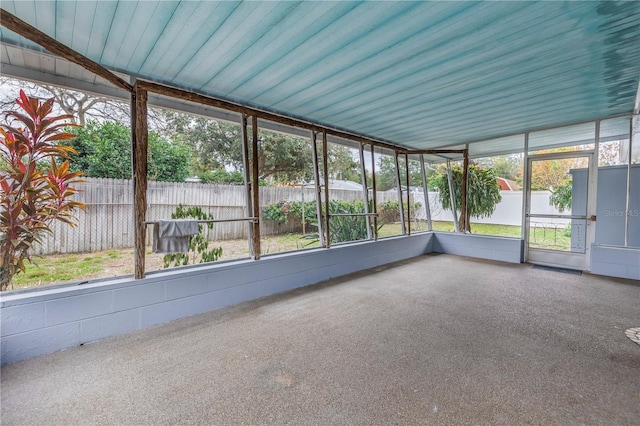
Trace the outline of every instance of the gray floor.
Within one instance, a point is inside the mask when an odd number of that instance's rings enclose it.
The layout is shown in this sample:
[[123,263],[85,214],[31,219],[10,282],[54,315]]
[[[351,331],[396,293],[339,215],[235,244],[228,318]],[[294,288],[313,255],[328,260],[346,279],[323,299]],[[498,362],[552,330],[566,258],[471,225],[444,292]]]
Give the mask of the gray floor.
[[625,336],[624,329],[640,326],[640,286],[637,282],[532,269],[530,265],[511,265],[444,255],[430,255],[316,286],[210,313],[3,367],[1,380],[2,424],[9,424],[396,424],[640,424],[640,347]]

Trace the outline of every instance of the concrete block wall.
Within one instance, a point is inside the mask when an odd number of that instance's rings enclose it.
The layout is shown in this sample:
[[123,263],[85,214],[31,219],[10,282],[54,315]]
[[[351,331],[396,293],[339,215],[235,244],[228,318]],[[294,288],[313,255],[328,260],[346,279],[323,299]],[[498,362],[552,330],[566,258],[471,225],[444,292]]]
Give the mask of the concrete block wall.
[[431,242],[433,252],[435,252],[480,258],[515,263],[523,263],[523,250],[524,244],[523,240],[515,238],[500,237],[471,234],[461,234],[441,232],[434,232],[435,239]]
[[258,261],[245,260],[172,270],[153,274],[139,281],[128,278],[90,283],[85,285],[44,289],[39,291],[0,295],[0,363],[5,364],[75,346],[107,337],[121,334],[295,288],[313,284],[342,275],[417,256],[431,251],[433,234],[423,233],[405,237],[398,237],[339,246],[328,249],[316,249],[287,254],[267,256]]
[[640,280],[640,248],[607,246],[599,245],[592,245],[591,254],[591,273],[601,275],[639,280]]

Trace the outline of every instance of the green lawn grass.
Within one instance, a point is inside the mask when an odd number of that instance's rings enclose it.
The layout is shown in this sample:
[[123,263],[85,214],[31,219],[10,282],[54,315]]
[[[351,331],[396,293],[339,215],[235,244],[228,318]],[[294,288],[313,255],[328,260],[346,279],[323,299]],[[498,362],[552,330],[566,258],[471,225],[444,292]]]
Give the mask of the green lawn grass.
[[[75,280],[85,276],[97,273],[101,271],[105,260],[102,254],[94,253],[89,255],[84,254],[80,255],[61,255],[38,257],[33,258],[34,264],[27,263],[26,272],[17,274],[12,281],[15,288],[56,283]],[[108,252],[106,256],[110,256],[112,252]]]
[[[473,234],[499,236],[519,238],[521,237],[521,226],[500,225],[479,223],[477,224],[472,223],[471,230]],[[401,224],[397,223],[386,224],[379,230],[378,235],[382,238],[390,236],[401,235]],[[432,224],[433,231],[450,232],[454,232],[454,227],[453,222],[433,221]],[[426,223],[421,223],[417,226],[412,223],[412,232],[417,232],[426,231],[427,229]]]

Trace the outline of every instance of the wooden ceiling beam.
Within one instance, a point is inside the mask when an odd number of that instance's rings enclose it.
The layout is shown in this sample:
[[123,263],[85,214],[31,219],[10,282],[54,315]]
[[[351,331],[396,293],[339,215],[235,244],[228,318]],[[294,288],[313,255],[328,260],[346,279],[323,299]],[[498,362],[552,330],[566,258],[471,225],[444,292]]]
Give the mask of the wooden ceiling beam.
[[427,155],[448,154],[464,154],[466,150],[462,149],[460,150],[444,149],[437,149],[433,150],[414,150],[408,151],[409,154],[423,154]]
[[192,92],[185,90],[165,85],[144,80],[137,80],[135,85],[146,91],[153,93],[205,105],[216,108],[228,110],[285,125],[293,127],[302,128],[317,132],[324,132],[343,139],[367,144],[371,144],[403,153],[413,153],[405,148],[397,146],[392,144],[336,129],[330,128],[314,123],[246,106],[225,100]]

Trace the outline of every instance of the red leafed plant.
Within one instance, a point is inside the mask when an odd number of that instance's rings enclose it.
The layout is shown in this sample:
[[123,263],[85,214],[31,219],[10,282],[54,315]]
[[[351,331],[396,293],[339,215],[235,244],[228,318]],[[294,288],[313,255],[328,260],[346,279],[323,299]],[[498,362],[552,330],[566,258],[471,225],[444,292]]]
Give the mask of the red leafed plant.
[[[72,195],[78,191],[71,186],[80,181],[81,173],[69,171],[68,153],[76,153],[71,147],[57,144],[61,141],[71,139],[76,136],[64,131],[64,127],[73,125],[65,122],[71,115],[51,116],[54,101],[51,99],[44,101],[27,96],[21,89],[20,98],[15,100],[20,110],[5,112],[5,123],[0,125],[0,280],[2,291],[6,290],[14,276],[25,269],[25,261],[32,261],[30,251],[34,243],[40,243],[43,233],[51,232],[50,225],[55,219],[73,226],[77,223],[73,215],[76,210],[84,208],[84,204],[72,200]],[[62,158],[66,160],[58,166],[55,158]],[[47,162],[51,163],[46,167],[41,166]]]

